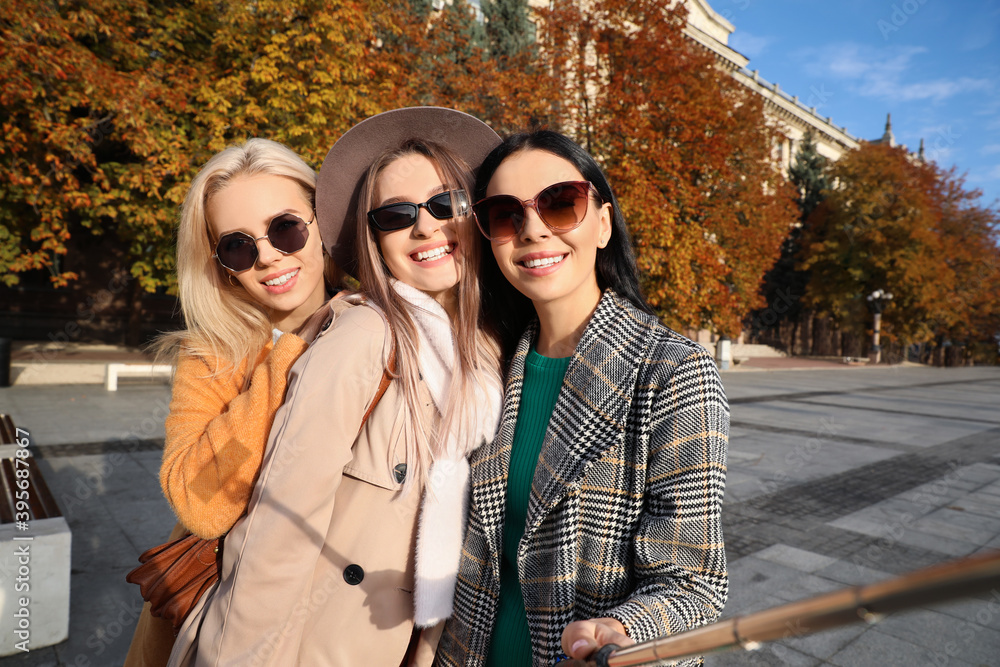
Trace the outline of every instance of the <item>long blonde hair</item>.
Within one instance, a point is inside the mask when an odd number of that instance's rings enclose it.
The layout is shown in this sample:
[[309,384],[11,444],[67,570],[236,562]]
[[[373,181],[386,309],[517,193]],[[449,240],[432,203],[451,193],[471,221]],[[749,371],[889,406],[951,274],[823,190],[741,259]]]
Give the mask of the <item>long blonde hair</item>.
[[498,340],[488,330],[483,321],[478,278],[480,251],[475,224],[468,215],[458,219],[457,229],[462,250],[459,282],[457,286],[458,309],[451,322],[456,351],[456,362],[441,422],[436,430],[424,423],[417,394],[420,373],[418,365],[417,330],[407,311],[407,304],[391,286],[392,276],[382,257],[377,238],[367,222],[367,212],[374,207],[379,177],[389,164],[404,156],[415,154],[428,158],[441,173],[448,188],[472,192],[473,178],[471,170],[462,158],[447,148],[429,141],[408,140],[397,149],[385,153],[370,166],[359,196],[358,207],[354,217],[358,258],[358,276],[363,294],[384,312],[392,328],[397,352],[397,382],[401,383],[407,417],[405,438],[408,467],[406,486],[414,479],[424,478],[434,458],[441,454],[448,434],[453,430],[461,437],[470,437],[479,430],[473,422],[476,413],[469,397],[477,395],[473,390],[492,382],[501,387],[500,350]]
[[[267,310],[248,295],[213,258],[213,236],[206,213],[208,201],[238,177],[268,174],[290,179],[300,187],[305,198],[313,207],[315,200],[316,172],[288,147],[268,139],[252,138],[217,153],[202,168],[193,180],[181,209],[177,246],[177,273],[180,305],[186,329],[161,336],[153,346],[159,354],[173,354],[183,351],[214,360],[218,365],[216,372],[228,371],[235,373],[245,359],[252,364],[271,338],[272,327]],[[331,262],[327,262],[327,276],[330,281],[336,276]],[[319,233],[316,225],[309,233]]]

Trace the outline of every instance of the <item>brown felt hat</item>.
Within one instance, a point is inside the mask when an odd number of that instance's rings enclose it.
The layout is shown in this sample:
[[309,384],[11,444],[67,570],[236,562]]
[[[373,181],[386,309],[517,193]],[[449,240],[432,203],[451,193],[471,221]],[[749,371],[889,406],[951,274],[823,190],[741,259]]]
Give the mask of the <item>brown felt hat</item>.
[[452,109],[436,107],[410,107],[385,112],[363,120],[345,133],[328,152],[319,173],[316,192],[316,212],[320,232],[329,254],[340,268],[356,278],[357,271],[356,241],[353,221],[364,177],[372,163],[386,152],[397,149],[407,140],[415,139],[433,142],[446,147],[460,156],[475,170],[502,139],[487,125],[473,116]]

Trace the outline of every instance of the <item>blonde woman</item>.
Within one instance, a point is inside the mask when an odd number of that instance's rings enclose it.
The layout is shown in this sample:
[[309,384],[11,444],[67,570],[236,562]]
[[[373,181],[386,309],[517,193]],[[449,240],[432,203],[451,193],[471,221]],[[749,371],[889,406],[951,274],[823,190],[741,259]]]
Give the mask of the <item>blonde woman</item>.
[[[469,207],[470,169],[500,140],[488,127],[471,116],[447,109],[415,108],[386,112],[362,122],[340,138],[325,160],[317,191],[317,213],[331,257],[361,281],[363,302],[355,306],[339,301],[334,319],[292,369],[287,400],[275,418],[262,470],[247,514],[227,537],[220,585],[206,595],[199,618],[193,613],[182,629],[170,664],[225,665],[430,665],[445,618],[450,615],[462,537],[469,470],[465,455],[493,435],[501,399],[498,342],[481,329],[477,276],[479,251]],[[395,350],[397,375],[365,421],[391,351]]]
[[[326,278],[335,278],[332,264],[325,255],[313,213],[316,173],[288,148],[266,139],[252,139],[216,154],[195,177],[182,208],[178,237],[177,264],[180,301],[186,329],[161,337],[157,348],[178,357],[160,475],[163,491],[179,520],[170,539],[191,533],[207,539],[224,535],[245,511],[260,466],[270,424],[285,395],[287,372],[315,334],[308,321],[328,299]],[[148,603],[143,611],[125,664],[129,667],[165,665],[173,645],[174,629],[166,620],[151,617]]]

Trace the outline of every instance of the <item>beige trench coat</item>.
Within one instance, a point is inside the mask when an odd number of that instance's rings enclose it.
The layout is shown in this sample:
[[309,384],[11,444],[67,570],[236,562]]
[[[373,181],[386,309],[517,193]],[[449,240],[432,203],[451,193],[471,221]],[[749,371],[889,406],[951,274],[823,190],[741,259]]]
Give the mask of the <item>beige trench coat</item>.
[[[247,512],[225,539],[221,582],[201,600],[182,628],[171,657],[171,665],[249,667],[253,665],[396,666],[404,659],[413,629],[414,552],[422,486],[416,483],[407,495],[401,495],[406,463],[403,439],[403,399],[397,383],[393,381],[359,433],[362,416],[376,393],[389,347],[389,331],[381,315],[369,306],[338,307],[334,321],[291,368],[285,404],[277,412],[259,477]],[[411,665],[431,663],[441,628],[424,630]],[[419,387],[427,424],[440,419],[425,386]]]

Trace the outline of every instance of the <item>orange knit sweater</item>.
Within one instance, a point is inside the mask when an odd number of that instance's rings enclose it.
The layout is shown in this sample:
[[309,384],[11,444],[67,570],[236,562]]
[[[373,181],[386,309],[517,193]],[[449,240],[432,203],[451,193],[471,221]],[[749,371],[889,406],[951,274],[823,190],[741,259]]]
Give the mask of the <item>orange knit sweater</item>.
[[254,364],[249,388],[243,391],[246,360],[235,373],[224,372],[214,375],[219,363],[189,354],[181,354],[176,370],[169,413],[165,424],[166,436],[160,479],[164,494],[182,524],[199,537],[212,538],[225,534],[246,509],[258,474],[274,416],[284,399],[289,369],[308,346],[304,339],[285,333],[276,344],[266,346]]

